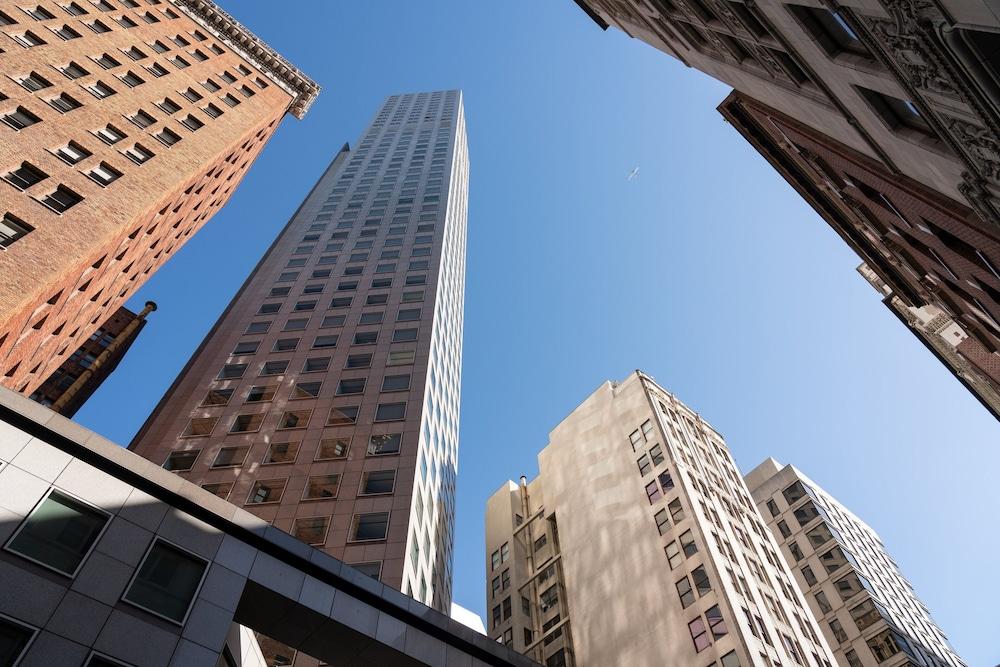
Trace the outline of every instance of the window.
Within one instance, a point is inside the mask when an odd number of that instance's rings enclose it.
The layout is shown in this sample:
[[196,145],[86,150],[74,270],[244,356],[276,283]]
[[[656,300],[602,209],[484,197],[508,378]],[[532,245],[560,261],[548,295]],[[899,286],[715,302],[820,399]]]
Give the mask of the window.
[[200,404],[203,406],[214,406],[227,405],[234,392],[234,389],[210,389]]
[[329,475],[309,476],[303,495],[303,500],[321,499],[336,498],[338,492],[340,475],[338,474],[327,474]]
[[741,662],[740,664],[739,658],[735,650],[731,651],[722,657],[721,662],[722,667],[741,667]]
[[343,379],[339,382],[337,390],[337,395],[345,395],[360,394],[364,392],[366,382],[366,378],[357,378],[353,379]]
[[784,520],[780,520],[777,522],[777,526],[783,538],[788,538],[791,534],[791,532],[787,525],[787,524]]
[[148,113],[142,110],[140,110],[131,116],[129,116],[129,120],[134,124],[141,128],[147,128],[156,122],[156,119]]
[[112,145],[124,139],[127,135],[110,124],[105,127],[97,130],[95,134],[107,144]]
[[105,162],[101,162],[100,164],[94,167],[88,172],[88,176],[100,185],[106,186],[113,182],[122,176],[123,173],[112,167]]
[[136,164],[142,164],[156,155],[153,152],[139,144],[136,144],[131,147],[124,150],[123,154]]
[[868,104],[889,128],[897,131],[914,133],[929,137],[936,137],[935,133],[916,106],[912,101],[898,98],[876,91],[861,87],[855,87]]
[[650,504],[652,504],[661,498],[662,495],[656,481],[652,481],[645,486],[645,493]]
[[310,517],[294,519],[292,532],[293,536],[307,544],[315,546],[321,546],[325,544],[330,518],[328,517]]
[[105,512],[56,490],[52,490],[30,513],[4,548],[31,561],[71,577],[75,575],[109,521],[110,515]]
[[387,366],[404,365],[413,364],[415,357],[415,351],[411,350],[390,350],[386,363]]
[[845,602],[865,589],[870,587],[866,579],[853,572],[833,583],[841,599]]
[[116,94],[116,91],[108,85],[101,81],[94,81],[96,82],[84,87],[93,95],[100,100]]
[[[31,643],[37,631],[33,628],[2,615],[0,615],[0,664],[13,666],[17,665]],[[4,25],[2,19],[4,15],[0,14],[0,25]]]
[[356,563],[350,563],[349,565],[357,571],[378,581],[380,578],[381,568],[382,564],[381,561],[372,561],[374,562]]
[[160,142],[169,147],[175,144],[182,139],[179,135],[168,128],[163,128],[162,130],[154,135]]
[[417,334],[418,330],[414,328],[410,329],[396,329],[393,334],[392,342],[400,342],[417,341]]
[[833,537],[833,533],[829,527],[824,523],[820,523],[808,532],[807,531],[806,535],[813,548],[817,548],[834,538]]
[[841,54],[852,54],[871,60],[872,56],[854,31],[839,14],[823,9],[798,5],[788,5],[788,9],[800,22],[829,56],[835,57]]
[[313,349],[330,348],[336,347],[339,337],[338,335],[322,335],[315,338],[312,347]]
[[1,117],[4,122],[15,130],[19,130],[40,122],[40,118],[23,107],[19,107],[15,110],[6,113]]
[[319,396],[319,392],[322,385],[322,381],[315,381],[311,382],[296,382],[291,395],[289,399],[293,399],[315,398]]
[[259,430],[265,415],[264,413],[258,413],[254,414],[243,414],[237,415],[234,419],[229,432],[234,433],[255,432]]
[[556,606],[559,601],[557,585],[553,585],[541,593],[539,597],[540,603],[540,608],[543,613]]
[[209,103],[202,109],[206,114],[212,118],[217,118],[224,114],[220,109],[213,104]]
[[42,197],[39,201],[57,213],[62,213],[74,206],[81,201],[83,201],[83,197],[63,185],[59,185],[54,191]]
[[46,79],[36,72],[31,72],[31,73],[20,78],[19,82],[26,90],[33,92],[52,86],[51,82]]
[[298,442],[280,442],[278,443],[271,443],[265,453],[263,464],[271,464],[290,463],[295,461],[300,445]]
[[675,584],[676,589],[683,608],[686,608],[695,602],[696,599],[690,582],[686,575],[682,579],[678,580]]
[[249,452],[249,447],[245,446],[241,447],[223,447],[218,453],[211,467],[215,468],[230,467],[238,467],[242,466]]
[[661,535],[665,534],[669,527],[669,522],[666,510],[661,509],[653,516],[659,533]]
[[180,120],[181,124],[191,131],[196,131],[203,127],[204,123],[193,115],[189,114]]
[[66,93],[62,93],[57,97],[48,100],[48,104],[61,113],[66,113],[82,106],[80,102]]
[[156,104],[159,108],[168,114],[173,114],[180,110],[181,107],[175,102],[169,98],[165,98]]
[[850,558],[839,546],[834,548],[820,555],[820,560],[828,574],[831,574],[841,567],[850,562]]
[[670,542],[664,549],[671,569],[675,569],[683,560],[680,549],[678,546],[677,542]]
[[396,470],[366,471],[362,476],[360,495],[370,495],[392,493],[394,488]]
[[209,435],[213,429],[218,419],[217,417],[202,417],[200,418],[192,418],[182,433],[182,437],[197,437]]
[[72,165],[78,163],[92,154],[90,152],[75,142],[69,142],[68,144],[53,151],[55,155],[68,164]]
[[151,546],[124,595],[123,600],[163,618],[183,625],[207,569],[207,561],[160,539],[156,539]]
[[297,411],[286,411],[282,416],[277,425],[277,429],[295,429],[306,428],[311,414],[311,410],[299,410]]
[[850,609],[850,613],[853,620],[859,631],[863,631],[883,618],[876,604],[871,599],[867,599],[860,604]]
[[700,652],[710,646],[711,642],[708,636],[708,630],[703,620],[700,616],[688,623],[690,635],[694,644],[696,652]]
[[26,162],[22,162],[20,166],[7,174],[3,177],[7,182],[22,190],[26,189],[37,183],[48,178],[48,175],[32,165]]
[[323,460],[333,460],[346,458],[349,450],[350,442],[350,438],[328,438],[320,441],[314,460],[318,461]]
[[387,535],[389,516],[389,512],[380,512],[355,515],[352,523],[351,536],[351,541],[357,541],[380,540],[385,539]]
[[400,449],[402,435],[398,433],[391,434],[375,435],[370,436],[369,442],[366,454],[368,456],[376,456],[398,454]]
[[684,511],[679,498],[672,501],[668,504],[668,509],[670,512],[674,523],[677,523],[685,518]]
[[391,375],[383,377],[382,391],[400,391],[409,389],[410,383],[410,377],[409,373],[404,375]]
[[132,88],[136,87],[144,83],[144,80],[132,71],[128,71],[126,74],[120,77],[123,83]]
[[832,619],[829,623],[831,631],[838,643],[842,644],[848,641],[848,637],[841,624],[838,619]]
[[694,540],[693,534],[691,530],[687,530],[680,536],[679,541],[683,551],[685,558],[689,557],[698,552],[698,550]]
[[405,416],[406,402],[398,402],[396,403],[382,403],[378,404],[375,417],[375,422],[390,421],[404,420]]
[[6,213],[0,221],[0,247],[7,248],[16,241],[32,231],[33,228],[11,214]]
[[278,375],[284,373],[288,365],[288,360],[283,360],[281,361],[267,361],[262,367],[260,374],[261,376]]
[[359,406],[342,406],[331,408],[327,423],[328,426],[335,425],[352,424],[356,421],[359,409]]
[[705,615],[712,635],[712,639],[716,641],[728,634],[728,630],[720,609],[718,605],[715,605],[706,610]]
[[58,69],[68,78],[73,79],[80,78],[89,74],[89,72],[77,63],[74,60]]
[[277,388],[277,385],[267,385],[265,386],[252,386],[249,391],[245,400],[246,403],[264,402],[272,400]]
[[665,471],[658,475],[658,480],[663,491],[663,493],[667,493],[674,488],[674,483],[671,476],[669,472]]
[[246,504],[254,504],[273,503],[280,502],[286,483],[286,479],[274,479],[270,480],[256,480],[252,488]]
[[27,31],[19,34],[10,34],[9,36],[23,46],[27,48],[31,48],[45,44],[47,43],[37,35],[31,31]]
[[309,358],[305,360],[302,371],[305,372],[318,372],[325,371],[329,368],[331,357],[323,357],[321,358]]
[[711,583],[703,565],[700,565],[692,571],[692,578],[699,597],[706,595],[712,591]]

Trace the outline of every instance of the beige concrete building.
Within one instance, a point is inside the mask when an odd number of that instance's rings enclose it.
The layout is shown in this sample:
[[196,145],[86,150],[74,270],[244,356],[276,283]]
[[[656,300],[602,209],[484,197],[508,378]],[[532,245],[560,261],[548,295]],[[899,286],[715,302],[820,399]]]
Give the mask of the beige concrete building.
[[548,445],[539,453],[539,474],[533,481],[508,482],[488,500],[486,511],[488,630],[490,636],[546,665],[657,667],[667,665],[739,667],[789,665],[831,667],[833,656],[731,457],[720,433],[639,370],[620,383],[605,382],[550,433]]
[[225,204],[286,113],[301,117],[318,92],[318,86],[210,0],[77,0],[70,2],[0,0],[0,223],[0,384],[30,396],[170,257]]
[[771,531],[782,546],[781,553],[795,572],[797,586],[804,592],[841,667],[907,666],[940,667],[964,667],[965,663],[959,658],[906,579],[874,530],[796,468],[769,458],[745,476],[746,481]]

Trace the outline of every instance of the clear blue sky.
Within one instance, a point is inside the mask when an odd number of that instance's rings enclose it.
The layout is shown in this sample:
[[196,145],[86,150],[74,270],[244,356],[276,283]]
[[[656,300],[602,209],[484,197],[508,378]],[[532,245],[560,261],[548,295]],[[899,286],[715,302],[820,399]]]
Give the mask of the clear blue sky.
[[[769,455],[795,464],[870,523],[880,534],[959,652],[973,667],[1000,663],[995,602],[1000,596],[997,472],[1000,468],[1000,426],[882,305],[873,290],[854,271],[859,259],[714,110],[728,88],[619,32],[601,32],[570,0],[383,2],[221,0],[227,9],[317,81],[325,89],[304,121],[287,118],[229,204],[131,301],[137,309],[148,298],[161,306],[117,372],[78,415],[80,422],[122,443],[127,443],[343,141],[353,142],[384,97],[393,93],[463,88],[472,164],[455,578],[456,602],[484,613],[482,512],[486,498],[508,478],[536,474],[536,452],[547,443],[547,432],[605,379],[619,379],[641,367],[720,430],[745,472]],[[636,165],[639,178],[625,179]]]

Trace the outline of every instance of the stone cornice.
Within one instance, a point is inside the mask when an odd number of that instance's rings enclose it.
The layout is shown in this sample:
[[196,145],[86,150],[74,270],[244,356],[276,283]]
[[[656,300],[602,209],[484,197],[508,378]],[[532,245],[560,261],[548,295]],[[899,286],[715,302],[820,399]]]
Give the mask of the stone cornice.
[[320,86],[294,66],[256,35],[211,0],[170,0],[171,3],[225,44],[251,62],[265,75],[293,97],[288,111],[299,120],[303,117],[320,91]]

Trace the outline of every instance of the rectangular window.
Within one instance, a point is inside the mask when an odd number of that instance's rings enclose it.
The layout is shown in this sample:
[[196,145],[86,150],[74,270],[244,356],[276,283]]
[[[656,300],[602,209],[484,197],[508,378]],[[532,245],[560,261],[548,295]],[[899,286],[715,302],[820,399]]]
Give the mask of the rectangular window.
[[377,456],[399,454],[402,436],[399,432],[394,434],[372,435],[369,440],[366,456]]
[[223,447],[217,455],[211,467],[215,468],[232,467],[238,467],[242,466],[249,452],[250,447],[245,446],[241,447]]
[[331,408],[327,423],[328,426],[351,424],[355,423],[358,415],[359,406],[340,406]]
[[55,190],[41,198],[40,201],[54,211],[58,213],[62,213],[84,200],[82,196],[60,184]]
[[378,404],[375,417],[375,422],[392,421],[397,421],[405,419],[406,402],[397,402],[395,403],[382,403]]
[[295,461],[299,449],[300,443],[296,442],[281,442],[277,443],[271,443],[265,453],[263,464],[272,464],[291,463]]
[[320,441],[314,460],[318,461],[325,460],[334,460],[346,458],[349,451],[350,443],[350,438],[328,438]]
[[40,118],[23,107],[19,107],[13,111],[5,113],[1,118],[4,122],[15,130],[19,130],[40,122]]
[[236,433],[255,432],[259,430],[265,416],[264,412],[255,414],[242,414],[235,417],[229,431],[231,433]]
[[33,228],[11,214],[6,213],[0,221],[0,247],[6,248],[33,230]]
[[277,388],[277,385],[266,385],[264,386],[252,386],[247,395],[245,401],[247,403],[266,402],[272,400]]
[[191,419],[182,434],[182,437],[191,437],[206,436],[210,434],[218,419],[217,417],[205,417],[201,418],[195,418]]
[[56,490],[52,490],[30,513],[4,548],[31,561],[71,577],[75,575],[100,536],[110,519],[109,514]]
[[282,416],[278,423],[277,427],[279,430],[286,429],[299,429],[306,428],[312,411],[310,410],[299,410],[297,411],[286,411]]
[[280,502],[287,480],[285,479],[272,479],[270,480],[257,480],[251,489],[250,494],[246,502],[248,505],[252,504],[275,503]]
[[352,379],[343,379],[339,382],[337,390],[337,395],[347,395],[360,394],[364,392],[366,382],[366,378],[356,378]]
[[336,498],[339,488],[340,474],[329,474],[309,477],[303,494],[303,500],[324,499],[329,499]]
[[140,165],[144,163],[156,155],[152,151],[137,143],[131,147],[124,150],[123,154],[133,162]]
[[[0,661],[5,665],[17,665],[34,639],[37,630],[0,614]],[[4,25],[2,19],[4,15],[0,14],[0,25]]]
[[172,622],[183,625],[209,565],[204,559],[160,539],[156,539],[145,556],[124,595],[123,600]]
[[389,512],[379,512],[377,513],[371,513],[355,515],[350,533],[351,541],[363,541],[382,540],[386,538],[388,529],[389,517]]
[[297,539],[314,546],[321,546],[325,544],[327,532],[329,527],[330,517],[309,517],[294,519],[292,533]]

